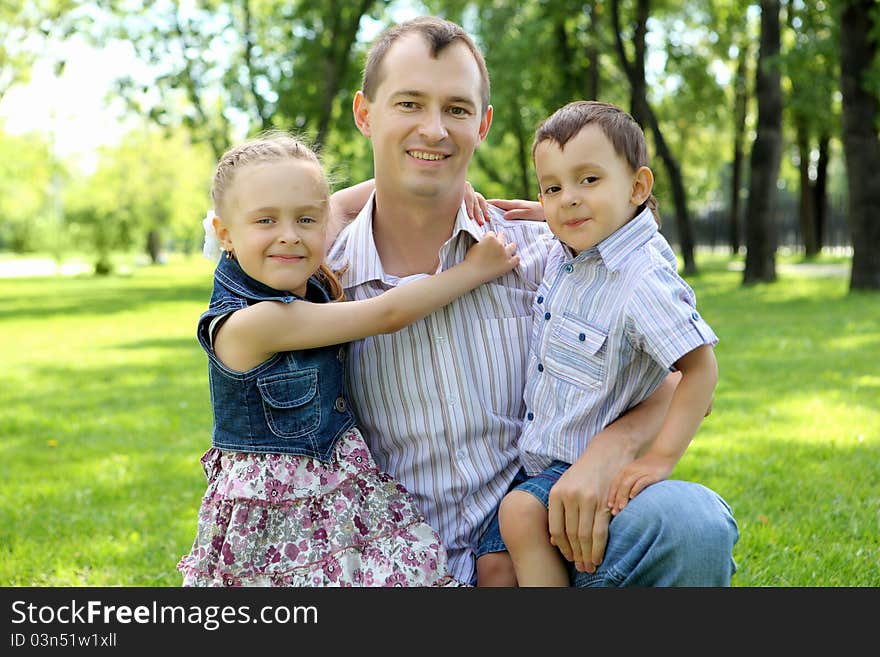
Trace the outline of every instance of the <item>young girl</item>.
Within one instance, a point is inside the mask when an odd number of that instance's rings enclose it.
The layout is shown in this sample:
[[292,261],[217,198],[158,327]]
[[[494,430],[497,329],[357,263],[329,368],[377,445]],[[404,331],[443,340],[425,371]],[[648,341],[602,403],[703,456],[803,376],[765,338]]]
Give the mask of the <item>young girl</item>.
[[329,188],[316,154],[289,135],[268,135],[232,149],[222,156],[215,174],[212,192],[216,214],[211,223],[225,255],[216,267],[210,308],[199,318],[197,336],[209,358],[209,377],[214,418],[212,446],[201,459],[209,484],[199,512],[197,534],[191,550],[178,564],[186,586],[424,586],[457,584],[446,572],[446,553],[436,532],[427,525],[406,490],[387,474],[379,472],[357,428],[343,388],[346,341],[393,332],[451,302],[456,297],[513,269],[518,263],[515,248],[490,232],[470,249],[464,262],[442,273],[421,278],[369,300],[343,303],[341,285],[323,262],[328,219]]

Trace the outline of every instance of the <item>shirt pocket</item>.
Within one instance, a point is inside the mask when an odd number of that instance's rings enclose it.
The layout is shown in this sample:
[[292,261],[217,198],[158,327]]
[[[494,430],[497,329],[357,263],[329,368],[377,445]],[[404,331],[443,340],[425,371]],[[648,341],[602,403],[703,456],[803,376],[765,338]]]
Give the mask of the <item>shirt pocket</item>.
[[546,352],[544,365],[549,373],[577,387],[594,390],[600,388],[603,384],[606,372],[606,343],[609,330],[590,323],[569,313],[564,313],[563,317],[551,328],[552,332]]
[[297,438],[313,432],[319,427],[321,419],[320,396],[318,388],[318,372],[315,367],[295,372],[286,372],[257,379],[257,386],[262,400],[264,414],[269,427],[274,434],[284,438]]

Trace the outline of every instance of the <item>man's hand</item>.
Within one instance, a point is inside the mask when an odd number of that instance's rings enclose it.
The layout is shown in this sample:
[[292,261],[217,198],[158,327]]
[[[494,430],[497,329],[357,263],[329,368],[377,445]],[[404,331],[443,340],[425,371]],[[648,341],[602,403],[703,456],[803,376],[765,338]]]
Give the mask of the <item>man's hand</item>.
[[468,216],[471,220],[475,221],[481,226],[490,221],[490,216],[487,202],[484,196],[478,192],[476,192],[470,183],[466,181],[465,186],[464,200],[466,212]]
[[594,461],[585,458],[586,452],[560,478],[549,493],[548,518],[551,541],[568,561],[574,562],[577,571],[593,573],[603,559],[608,536],[608,527],[612,516],[606,501],[607,482],[604,474]]
[[516,199],[511,200],[499,199],[489,199],[488,203],[504,210],[504,218],[510,220],[515,220],[519,219],[523,220],[544,221],[546,220],[543,207],[539,201],[532,201]]

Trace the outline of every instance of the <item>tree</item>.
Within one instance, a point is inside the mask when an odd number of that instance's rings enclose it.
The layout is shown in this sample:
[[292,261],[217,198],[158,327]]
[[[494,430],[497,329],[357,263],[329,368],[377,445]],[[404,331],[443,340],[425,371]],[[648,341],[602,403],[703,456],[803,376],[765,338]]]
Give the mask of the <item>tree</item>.
[[52,156],[48,142],[38,135],[10,136],[0,131],[0,248],[19,253],[38,251],[61,241],[57,238],[59,232],[53,206],[53,171],[59,166]]
[[790,3],[787,12],[788,33],[791,49],[782,57],[786,75],[791,83],[786,105],[796,132],[795,139],[800,186],[799,215],[802,238],[806,257],[815,256],[821,251],[827,210],[827,173],[830,148],[831,127],[837,123],[834,107],[833,96],[836,90],[837,49],[834,37],[833,18],[828,11],[812,3]]
[[661,129],[659,121],[647,98],[647,86],[645,74],[645,63],[647,22],[650,11],[650,0],[638,0],[632,39],[635,53],[632,62],[626,52],[620,21],[620,0],[613,0],[611,7],[618,57],[630,83],[631,93],[631,113],[639,124],[649,126],[654,137],[657,152],[665,164],[672,189],[680,248],[684,264],[684,273],[690,275],[695,274],[697,269],[694,253],[694,240],[687,200],[687,196],[679,163],[668,145]]
[[843,135],[849,194],[849,219],[853,240],[853,258],[849,290],[880,290],[880,221],[876,218],[880,204],[880,139],[878,135],[878,122],[880,118],[880,78],[877,74],[878,35],[880,35],[880,10],[874,0],[843,0],[840,27],[841,87],[843,99]]
[[201,242],[201,220],[210,203],[209,188],[214,161],[207,146],[191,144],[186,134],[179,130],[170,134],[148,124],[143,129],[129,133],[118,146],[106,148],[102,151],[98,167],[93,175],[70,188],[65,203],[66,219],[79,246],[95,255],[95,273],[104,274],[112,272],[112,253],[144,248],[157,263],[163,247],[170,239],[181,251],[190,251]]
[[775,261],[776,241],[775,213],[777,194],[777,188],[782,146],[782,97],[778,55],[780,51],[780,0],[761,0],[761,26],[760,47],[756,73],[755,91],[758,104],[757,133],[752,148],[750,160],[750,188],[746,218],[746,259],[743,284],[776,281]]

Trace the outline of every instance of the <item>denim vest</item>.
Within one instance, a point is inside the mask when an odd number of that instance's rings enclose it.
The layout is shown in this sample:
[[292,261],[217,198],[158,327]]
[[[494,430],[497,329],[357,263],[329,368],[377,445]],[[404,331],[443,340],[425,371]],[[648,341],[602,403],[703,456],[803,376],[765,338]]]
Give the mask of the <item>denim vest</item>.
[[[253,279],[242,270],[237,260],[222,258],[215,271],[213,292],[208,310],[198,319],[197,338],[209,356],[209,378],[214,420],[211,445],[219,449],[245,452],[297,454],[328,461],[338,438],[355,423],[343,391],[346,344],[278,353],[247,372],[236,372],[224,366],[217,358],[211,345],[210,324],[215,317],[233,312],[257,302],[269,300],[290,303],[302,298],[287,292],[273,289]],[[319,303],[329,302],[329,294],[313,275],[307,283],[306,301]]]

